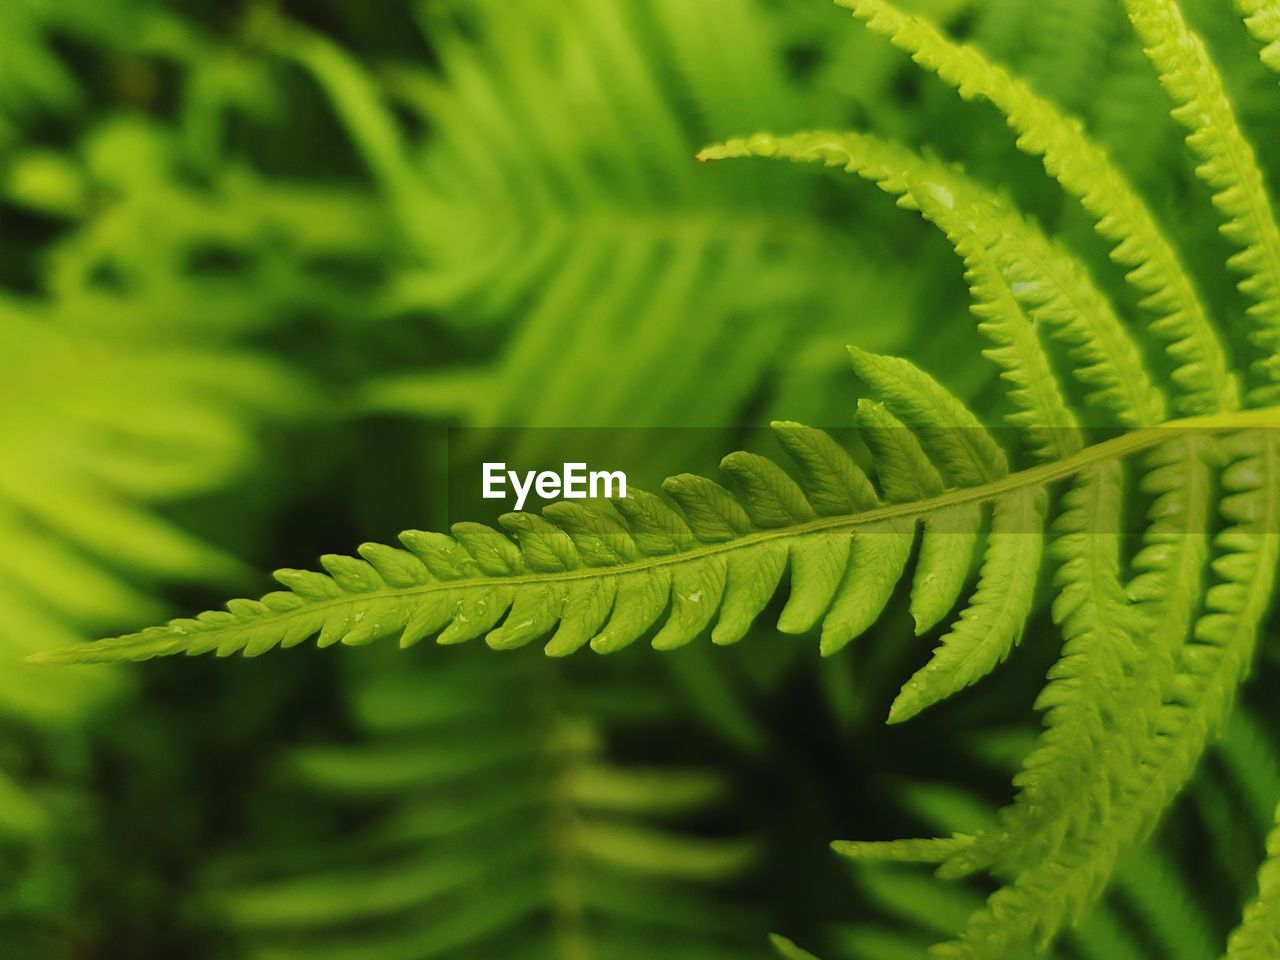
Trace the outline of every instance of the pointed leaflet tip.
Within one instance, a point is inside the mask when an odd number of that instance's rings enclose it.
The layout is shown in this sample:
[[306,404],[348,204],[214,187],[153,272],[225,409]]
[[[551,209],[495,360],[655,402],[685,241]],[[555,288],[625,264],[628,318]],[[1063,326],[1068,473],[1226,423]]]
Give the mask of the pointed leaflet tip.
[[864,369],[877,358],[877,355],[862,349],[855,345],[847,345],[846,348],[850,355],[853,366],[857,373]]
[[[847,348],[853,369],[858,378],[864,382],[875,393],[880,394],[879,399],[883,401],[883,384],[877,387],[877,373],[882,372],[887,358],[849,344]],[[857,407],[862,408],[863,400],[859,399]]]
[[731,151],[731,141],[706,147],[695,155],[695,160],[700,163],[722,160],[744,155],[743,153]]
[[182,651],[182,641],[172,636],[163,628],[155,628],[141,633],[101,640],[64,645],[53,649],[32,653],[23,660],[28,664],[42,666],[60,666],[148,660],[154,657],[171,655]]
[[696,155],[696,159],[701,162],[750,157],[772,158],[778,154],[778,141],[774,136],[766,133],[757,133],[748,138],[734,138],[724,142],[706,147]]
[[816,956],[800,948],[792,941],[776,933],[770,933],[769,938],[770,943],[774,948],[778,955],[786,960],[819,960]]
[[898,725],[911,719],[920,712],[921,708],[913,702],[905,701],[901,693],[891,706],[889,713],[885,721],[886,725]]
[[64,646],[51,650],[36,652],[25,657],[22,662],[29,665],[46,666],[65,665],[78,662],[74,653],[80,645],[74,645]]

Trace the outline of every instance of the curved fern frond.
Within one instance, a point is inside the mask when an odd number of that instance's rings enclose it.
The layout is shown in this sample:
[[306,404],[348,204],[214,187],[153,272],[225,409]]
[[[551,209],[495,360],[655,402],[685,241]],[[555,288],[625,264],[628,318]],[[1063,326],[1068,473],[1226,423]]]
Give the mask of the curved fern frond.
[[1233,932],[1229,941],[1226,960],[1262,960],[1280,955],[1280,808],[1277,808],[1277,826],[1268,839],[1266,849],[1266,860],[1258,873],[1258,897],[1247,909],[1241,925]]
[[1037,455],[1044,459],[1069,455],[1080,440],[1072,434],[1077,422],[1056,388],[1047,357],[1028,319],[1043,326],[1070,347],[1073,375],[1090,391],[1086,399],[1111,421],[1130,427],[1158,423],[1167,418],[1164,393],[1152,383],[1137,347],[1107,300],[1096,288],[1083,265],[978,183],[938,163],[927,161],[899,146],[862,133],[809,132],[782,137],[760,135],[704,149],[698,156],[703,161],[752,156],[838,166],[871,181],[939,226],[965,261],[982,333],[996,344],[986,355],[1002,367],[1011,400],[1024,410],[1014,421],[1029,430]]
[[1243,276],[1239,287],[1250,300],[1251,338],[1263,358],[1263,373],[1271,387],[1280,377],[1280,231],[1255,153],[1240,127],[1218,71],[1199,36],[1192,31],[1174,0],[1125,0],[1130,19],[1175,106],[1172,116],[1189,131],[1186,142],[1199,163],[1195,171],[1213,192],[1213,201],[1223,217],[1222,233],[1239,251],[1227,264]]
[[1273,0],[1236,0],[1236,5],[1246,18],[1246,24],[1250,32],[1259,43],[1264,44],[1260,54],[1262,61],[1273,70],[1280,72],[1280,4]]
[[1237,407],[1240,389],[1222,344],[1179,257],[1148,208],[1108,158],[1104,150],[1088,137],[1081,124],[1038,96],[1025,83],[985,58],[976,49],[951,42],[925,19],[904,14],[886,0],[837,0],[875,31],[909,53],[916,62],[956,88],[962,97],[987,99],[1004,114],[1023,151],[1042,159],[1046,170],[1092,214],[1098,233],[1112,243],[1112,258],[1127,268],[1129,282],[1144,295],[1144,305],[1154,318],[1149,329],[1163,341],[1176,367],[1172,380],[1180,389],[1176,407],[1187,415]]
[[[947,231],[969,266],[978,312],[1001,313],[1000,295],[1016,289],[1036,291],[1041,304],[1052,307],[1047,317],[1076,335],[1075,361],[1087,363],[1079,379],[1107,385],[1103,406],[1127,423],[1164,415],[1159,393],[1149,382],[1133,346],[1106,303],[1065,254],[1055,256],[1044,239],[963,178],[912,157],[907,151],[857,134],[802,134],[784,138],[758,137],[703,151],[703,159],[748,155],[772,156],[838,165],[872,179],[891,192],[898,192]],[[1080,549],[1097,550],[1102,544],[1098,531],[1111,531],[1113,561],[1106,565],[1095,556],[1064,564],[1062,577],[1086,577],[1085,592],[1100,591],[1079,619],[1063,612],[1084,599],[1071,600],[1067,582],[1060,582],[1059,615],[1064,623],[1106,624],[1101,657],[1066,655],[1040,704],[1049,710],[1047,741],[1032,758],[1020,782],[1039,785],[1019,798],[1041,820],[1047,811],[1087,816],[1090,808],[1070,802],[1086,767],[1080,762],[1100,741],[1098,698],[1112,696],[1120,703],[1135,692],[1126,685],[1122,693],[1116,678],[1133,674],[1142,660],[1133,638],[1116,555],[1120,522],[1119,477],[1112,472],[1101,502],[1090,497],[1092,508],[1072,537],[1063,536],[1061,546],[1074,541]],[[1144,536],[1156,541],[1138,558],[1141,565],[1164,564],[1203,536],[1205,509],[1177,513],[1193,526],[1181,535],[1160,532],[1177,520],[1173,509],[1187,497],[1186,489],[1176,503],[1171,489],[1158,519]],[[1195,496],[1206,500],[1213,494],[1208,483],[1191,484],[1196,474],[1186,463],[1150,473],[1146,484],[1191,485]],[[910,717],[919,684],[946,659],[950,637],[944,641],[940,657],[909,684],[894,707],[893,719]],[[1003,328],[989,321],[980,328],[1001,345],[1030,325],[1006,304],[1005,315],[1013,318]],[[1151,572],[1142,588],[1176,603],[1193,602],[1199,591],[1183,592]],[[987,354],[1005,369],[1013,402],[1027,406],[1007,346]],[[1014,419],[1026,425],[1064,421],[1065,413],[1036,414],[1034,405]],[[1058,790],[1050,789],[1036,774],[1041,765],[1071,774]],[[1035,839],[1041,850],[1052,847],[1053,830],[1015,830],[1013,834]],[[980,286],[977,271],[986,260],[997,283]],[[1007,634],[987,632],[982,639],[1002,651]],[[1076,663],[1097,672],[1090,684],[1074,674]],[[963,669],[943,671],[953,683],[963,677]],[[1041,355],[1037,344],[1026,351],[1034,363]],[[965,229],[977,234],[977,243],[963,241]],[[1120,761],[1123,750],[1099,751]],[[1009,577],[1005,566],[1005,583],[1025,583],[1020,577]],[[1074,651],[1073,632],[1067,628],[1068,650]],[[1063,757],[1061,747],[1082,752]],[[974,651],[967,649],[961,661],[968,663]],[[1009,251],[1002,260],[988,252]],[[1059,291],[1058,297],[1045,297],[1045,290]],[[1050,436],[1067,437],[1069,432],[1057,430]],[[1081,476],[1082,484],[1100,479]],[[1002,601],[1014,596],[1001,590]],[[1185,635],[1175,631],[1176,644]],[[965,855],[976,860],[977,849]],[[1030,604],[1030,589],[1022,597]]]

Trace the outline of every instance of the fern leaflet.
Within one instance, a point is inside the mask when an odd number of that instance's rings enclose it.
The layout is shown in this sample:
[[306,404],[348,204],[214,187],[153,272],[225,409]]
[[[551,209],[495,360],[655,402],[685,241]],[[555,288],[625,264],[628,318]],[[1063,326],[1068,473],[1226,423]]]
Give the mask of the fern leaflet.
[[1273,0],[1237,0],[1237,6],[1246,18],[1246,24],[1252,34],[1263,47],[1260,55],[1264,63],[1273,70],[1280,72],[1280,4]]

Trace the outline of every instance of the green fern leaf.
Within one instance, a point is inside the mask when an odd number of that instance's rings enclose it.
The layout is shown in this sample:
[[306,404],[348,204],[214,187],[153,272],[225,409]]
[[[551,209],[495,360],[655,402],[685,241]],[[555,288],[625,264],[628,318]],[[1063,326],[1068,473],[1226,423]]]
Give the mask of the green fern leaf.
[[1280,380],[1280,249],[1280,231],[1253,148],[1241,130],[1220,75],[1201,40],[1188,26],[1180,9],[1173,0],[1125,0],[1130,19],[1175,106],[1173,115],[1189,132],[1186,143],[1199,162],[1196,173],[1214,192],[1213,199],[1223,218],[1222,233],[1240,250],[1227,264],[1243,276],[1239,287],[1253,302],[1248,312],[1252,322],[1251,338],[1263,358],[1263,373],[1269,386]]
[[1019,138],[1018,147],[1043,160],[1046,170],[1093,215],[1099,233],[1114,244],[1112,258],[1130,269],[1127,279],[1145,295],[1145,305],[1154,318],[1150,330],[1164,342],[1177,367],[1173,379],[1180,391],[1176,407],[1185,413],[1201,413],[1238,406],[1239,385],[1229,366],[1224,349],[1177,254],[1148,209],[1100,147],[1088,138],[1079,120],[1065,116],[1020,81],[970,47],[953,44],[923,18],[905,15],[885,0],[838,0],[876,32],[887,36],[921,65],[954,87],[965,99],[984,98],[1000,109]]
[[[1039,704],[1048,711],[1046,732],[1014,781],[1022,790],[1012,806],[1002,812],[1000,829],[990,830],[950,860],[944,872],[954,876],[999,863],[1013,870],[1057,853],[1069,832],[1078,829],[1118,802],[1118,783],[1129,770],[1142,743],[1158,734],[1151,721],[1173,690],[1177,667],[1203,593],[1209,547],[1207,531],[1213,495],[1208,455],[1201,438],[1192,438],[1161,445],[1146,456],[1142,487],[1154,499],[1142,547],[1132,563],[1139,573],[1123,590],[1118,582],[1119,512],[1123,497],[1114,475],[1103,471],[1080,479],[1090,486],[1073,491],[1077,509],[1060,520],[1069,530],[1055,546],[1065,563],[1059,577],[1076,581],[1059,598],[1054,608],[1067,636],[1084,629],[1054,669]],[[1071,595],[1094,606],[1087,612],[1067,599]],[[1105,500],[1098,497],[1103,485],[1110,488]]]
[[[404,549],[365,544],[360,558],[323,557],[327,575],[281,570],[276,577],[290,589],[214,612],[93,648],[95,660],[115,652],[143,657],[178,651],[256,654],[318,634],[318,644],[361,644],[396,633],[404,646],[436,633],[440,643],[457,643],[485,636],[492,647],[509,648],[551,633],[547,652],[563,656],[588,643],[606,653],[633,641],[666,616],[652,643],[661,650],[683,646],[719,617],[718,641],[736,640],[772,594],[788,562],[792,568],[792,591],[778,624],[783,631],[805,632],[822,620],[829,652],[850,639],[849,621],[871,624],[906,565],[917,519],[937,508],[954,508],[943,488],[943,475],[977,484],[1009,479],[1004,454],[968,411],[931,379],[906,363],[857,353],[864,378],[885,387],[893,406],[921,427],[914,433],[883,408],[863,406],[862,424],[869,443],[883,454],[880,480],[889,503],[884,505],[859,469],[826,435],[782,423],[776,430],[801,467],[802,482],[794,481],[773,464],[752,454],[732,454],[723,464],[738,495],[705,478],[687,475],[669,478],[663,489],[675,505],[639,491],[610,505],[553,504],[542,516],[511,514],[501,520],[509,536],[478,524],[456,524],[452,536],[409,531],[401,537]],[[870,591],[863,570],[882,577],[882,586]],[[948,420],[964,425],[956,432],[928,425]],[[886,548],[897,559],[886,565]],[[807,484],[818,489],[810,502]]]
[[[1118,536],[1103,537],[1098,530],[1119,530],[1120,475],[1081,473],[1060,522],[1068,525],[1056,551],[1063,562],[1055,611],[1068,642],[1040,704],[1048,709],[1046,733],[1017,782],[1023,789],[997,829],[959,847],[943,870],[949,875],[999,863],[1003,869],[1026,870],[992,899],[992,913],[979,913],[953,948],[959,955],[994,956],[1023,939],[1052,937],[1064,921],[1093,899],[1114,865],[1116,850],[1136,841],[1154,820],[1139,821],[1133,830],[1095,831],[1097,823],[1111,818],[1117,805],[1132,807],[1133,771],[1143,755],[1167,745],[1151,718],[1182,696],[1177,685],[1207,555],[1207,513],[1213,495],[1197,444],[1174,444],[1152,454],[1144,487],[1157,497],[1135,568],[1140,574],[1126,593],[1119,579]],[[903,17],[879,0],[852,4],[858,14],[968,96],[982,95],[999,105],[1032,153],[1045,154],[1047,168],[1073,192],[1069,176],[1090,168],[1089,181],[1127,190],[1101,154],[1071,124],[1052,129],[1042,122],[1054,110],[970,49],[954,46],[921,20]],[[876,149],[874,142],[852,135],[815,134],[786,138],[759,137],[711,149],[704,157],[764,155],[841,165],[875,182],[940,224],[966,261],[979,310],[1000,310],[1000,284],[982,284],[973,245],[941,222],[959,195],[975,196],[960,178],[944,181],[937,170],[928,171],[934,186],[912,191],[912,178],[922,167],[898,148]],[[1010,325],[1003,331],[1004,349],[988,355],[1012,374],[1011,399],[1031,408],[1008,349]],[[1147,816],[1167,805],[1171,793],[1150,794]],[[1199,755],[1205,740],[1188,736],[1183,757]],[[1061,308],[1060,316],[1080,318],[1082,298]],[[999,248],[999,231],[987,232],[986,253]],[[1214,402],[1234,405],[1234,386]],[[1188,343],[1168,345],[1176,361]],[[1175,372],[1175,381],[1186,387],[1186,369]],[[1138,644],[1143,637],[1165,637],[1164,642]],[[1098,166],[1073,168],[1085,156]],[[1190,772],[1186,767],[1173,775],[1181,783]],[[1067,144],[1052,138],[1064,128]],[[1148,232],[1160,234],[1144,213]],[[1034,278],[1040,282],[1048,272],[1041,267]],[[1081,522],[1084,536],[1070,533]],[[1263,291],[1263,309],[1273,298]],[[1133,413],[1114,404],[1112,412]],[[1002,331],[987,324],[987,335]]]
[[[507,514],[501,521],[508,535],[478,524],[455,524],[452,536],[411,531],[401,537],[403,549],[366,544],[360,558],[324,557],[327,575],[285,570],[276,575],[287,590],[127,636],[54,654],[50,659],[95,661],[145,658],[180,652],[254,655],[318,635],[318,645],[359,645],[394,634],[407,646],[433,634],[444,644],[485,637],[494,646],[511,647],[551,634],[547,652],[562,656],[589,644],[610,651],[634,640],[668,614],[652,642],[664,650],[682,646],[720,618],[724,642],[755,616],[782,574],[784,552],[792,569],[792,593],[780,619],[781,629],[802,633],[822,621],[827,636],[838,635],[851,613],[840,592],[853,587],[844,574],[869,538],[902,543],[910,531],[898,524],[948,516],[971,504],[1021,504],[1006,515],[1024,524],[1041,513],[1041,488],[1099,463],[1156,446],[1171,437],[1170,427],[1137,430],[1036,468],[1009,474],[1006,455],[968,410],[924,373],[906,362],[853,351],[861,377],[884,390],[885,407],[862,404],[859,424],[876,457],[884,503],[847,515],[818,516],[805,486],[759,458],[736,455],[727,459],[727,470],[746,493],[739,497],[710,480],[690,475],[671,477],[663,488],[675,505],[638,491],[612,504],[550,506],[543,515]],[[1181,431],[1224,430],[1268,422],[1270,410],[1177,422]],[[829,492],[835,473],[815,472],[811,432],[805,444],[787,440],[811,479]],[[1003,570],[1010,559],[1003,547],[989,559]],[[1029,604],[1024,591],[1008,609],[1025,613]],[[948,534],[926,523],[926,538]],[[847,459],[838,468],[846,477],[854,467]],[[828,510],[837,505],[814,496]]]
[[[1057,852],[1070,822],[1062,814],[1087,821],[1099,815],[1095,806],[1108,806],[1107,783],[1094,794],[1080,792],[1106,739],[1111,719],[1100,706],[1114,699],[1127,703],[1132,695],[1129,678],[1137,672],[1140,656],[1136,623],[1126,602],[1120,577],[1120,525],[1123,514],[1123,475],[1115,464],[1106,464],[1080,475],[1064,499],[1051,552],[1059,562],[1052,616],[1064,635],[1062,655],[1052,669],[1036,706],[1045,712],[1045,731],[1014,782],[1022,788],[1014,804],[1004,812],[1004,830],[988,832],[948,862],[948,873],[964,872],[999,858],[1000,862],[1034,862]],[[1117,737],[1119,757],[1106,757],[1103,763],[1123,765],[1132,760],[1123,755],[1128,742]],[[1018,845],[1034,844],[1034,852],[1024,853]]]
[[1152,726],[1161,734],[1146,741],[1115,788],[1116,801],[1064,842],[1059,853],[1026,868],[991,897],[986,908],[974,915],[956,940],[937,948],[937,956],[952,958],[995,958],[1028,941],[1047,942],[1099,895],[1122,852],[1151,833],[1159,815],[1190,776],[1209,739],[1226,720],[1237,686],[1248,672],[1259,637],[1259,627],[1270,606],[1280,554],[1280,534],[1273,533],[1280,518],[1280,446],[1270,434],[1232,435],[1225,442],[1231,462],[1222,477],[1229,494],[1222,504],[1223,517],[1230,524],[1216,539],[1217,555],[1212,566],[1220,581],[1206,593],[1206,611],[1196,623],[1194,640],[1183,653],[1172,689],[1177,696],[1166,700]]
[[1246,911],[1241,925],[1233,932],[1229,941],[1226,960],[1262,960],[1280,955],[1280,807],[1277,811],[1277,826],[1267,841],[1266,860],[1258,873],[1258,896]]
[[[959,927],[981,902],[972,886],[914,874],[910,866],[895,866],[892,862],[933,864],[965,845],[973,830],[981,830],[987,822],[986,801],[952,785],[908,784],[894,799],[924,821],[927,828],[952,835],[935,840],[832,844],[839,852],[851,858],[858,878],[891,929],[863,923],[842,930],[840,939],[860,956],[916,958],[927,954],[927,944]],[[1064,943],[1046,956],[1083,958],[1087,960],[1197,960],[1215,955],[1217,936],[1198,884],[1213,866],[1200,861],[1183,865],[1172,853],[1180,848],[1174,834],[1158,846],[1136,852],[1116,876],[1112,892],[1079,925],[1064,934]],[[1273,766],[1272,749],[1245,710],[1237,710],[1225,741],[1214,751],[1222,758],[1233,757],[1231,768],[1241,774],[1224,785],[1232,797],[1263,787],[1273,796],[1275,781]],[[1003,746],[998,752],[981,748],[977,754],[989,762],[1012,763],[1016,760]],[[1221,846],[1220,832],[1213,837],[1220,862],[1229,863],[1237,854]],[[1274,821],[1269,795],[1260,827],[1264,835]],[[1022,731],[1010,731],[997,737],[1014,741],[1023,739]],[[1192,804],[1199,812],[1208,807],[1197,791]],[[877,952],[881,943],[893,944],[895,948]],[[1208,778],[1204,773],[1195,781],[1198,788]]]
[[1024,411],[1013,421],[1028,430],[1033,448],[1041,458],[1068,455],[1080,440],[1072,434],[1077,420],[1063,402],[1046,355],[1027,319],[1042,324],[1070,348],[1074,376],[1090,390],[1087,399],[1111,420],[1132,426],[1162,422],[1166,418],[1164,394],[1151,381],[1132,338],[1079,262],[979,184],[936,162],[929,162],[896,145],[865,134],[815,132],[779,137],[762,135],[705,149],[698,156],[703,161],[755,156],[838,166],[871,181],[939,226],[965,261],[980,331],[996,345],[985,354],[1002,368],[1011,400]]

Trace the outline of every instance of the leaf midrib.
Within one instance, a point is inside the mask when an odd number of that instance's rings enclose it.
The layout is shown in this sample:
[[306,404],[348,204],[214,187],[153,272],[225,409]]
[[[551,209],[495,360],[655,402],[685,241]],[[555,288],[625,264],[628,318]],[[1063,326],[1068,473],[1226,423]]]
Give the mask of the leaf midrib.
[[[917,519],[961,505],[990,502],[1002,495],[1035,486],[1043,486],[1074,475],[1092,464],[1129,456],[1181,435],[1204,432],[1215,433],[1280,426],[1280,405],[1180,419],[1155,427],[1142,428],[1093,445],[1065,459],[1037,465],[979,486],[953,489],[924,500],[885,505],[863,513],[822,518],[772,530],[756,531],[723,543],[705,544],[684,552],[641,559],[613,566],[591,567],[565,571],[438,581],[418,586],[347,594],[285,611],[268,610],[258,617],[237,619],[233,622],[199,621],[179,639],[172,624],[88,645],[102,652],[160,640],[167,631],[170,643],[180,643],[174,652],[196,637],[280,625],[302,617],[327,616],[340,608],[390,601],[402,602],[431,594],[560,583],[631,575],[658,568],[696,562],[775,541],[785,541],[809,534],[855,529],[905,518]],[[56,661],[61,651],[51,651],[38,659]],[[1027,533],[1042,536],[1045,531]],[[86,648],[73,648],[83,654]]]

